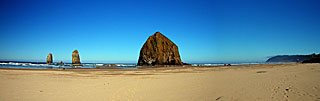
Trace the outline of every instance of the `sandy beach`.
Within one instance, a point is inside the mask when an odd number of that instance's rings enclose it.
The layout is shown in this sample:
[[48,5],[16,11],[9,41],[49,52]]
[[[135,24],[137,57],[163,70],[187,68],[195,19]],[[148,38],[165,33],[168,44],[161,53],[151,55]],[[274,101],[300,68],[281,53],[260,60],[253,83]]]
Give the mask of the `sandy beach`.
[[320,64],[303,64],[290,63],[286,64],[273,64],[253,65],[231,66],[209,67],[181,67],[159,68],[140,69],[134,70],[108,69],[83,69],[61,70],[6,69],[0,69],[0,101],[22,100],[27,101],[38,101],[49,100],[53,101],[80,100],[84,101],[93,100],[91,101],[122,100],[175,101],[179,100],[186,101],[186,100],[197,101],[209,100],[212,101],[238,100],[242,101],[255,100],[265,100],[282,101],[286,100],[299,101],[309,101],[320,100]]

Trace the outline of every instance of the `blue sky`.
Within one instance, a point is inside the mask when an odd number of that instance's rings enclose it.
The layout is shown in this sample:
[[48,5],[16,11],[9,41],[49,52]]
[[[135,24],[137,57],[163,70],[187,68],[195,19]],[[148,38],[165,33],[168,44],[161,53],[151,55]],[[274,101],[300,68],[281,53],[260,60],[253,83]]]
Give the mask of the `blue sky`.
[[72,50],[78,49],[82,62],[123,62],[136,63],[138,59],[140,49],[149,36],[159,31],[178,45],[183,62],[261,62],[266,60],[268,56],[284,54],[308,54],[320,52],[320,5],[320,0],[158,0],[77,0],[0,0],[0,41],[1,45],[0,52],[0,60],[39,61],[44,62],[48,53],[53,53],[54,61],[57,62],[61,61],[70,62]]

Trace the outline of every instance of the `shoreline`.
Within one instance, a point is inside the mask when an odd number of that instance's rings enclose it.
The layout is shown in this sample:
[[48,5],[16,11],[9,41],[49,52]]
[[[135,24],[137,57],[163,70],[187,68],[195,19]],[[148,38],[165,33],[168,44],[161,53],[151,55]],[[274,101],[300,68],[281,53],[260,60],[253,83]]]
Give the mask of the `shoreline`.
[[226,66],[200,67],[165,67],[157,68],[135,69],[68,69],[64,70],[46,69],[36,70],[38,69],[15,69],[1,68],[0,71],[0,99],[5,101],[12,100],[40,101],[47,100],[53,101],[60,100],[77,100],[81,101],[94,100],[102,101],[109,100],[144,100],[148,101],[179,100],[187,101],[202,100],[274,100],[278,101],[289,100],[297,101],[306,100],[320,100],[320,63],[289,63],[281,64],[264,64],[248,65]]
[[132,69],[114,68],[110,67],[94,68],[76,68],[54,69],[46,69],[24,68],[0,68],[0,70],[24,70],[47,71],[67,71],[78,70],[101,71],[109,70],[126,71],[135,71],[140,70],[157,69],[180,69],[197,68],[212,68],[229,67],[241,67],[246,66],[250,67],[261,66],[274,66],[285,65],[302,64],[313,64],[311,63],[274,63],[270,64],[245,64],[237,65],[225,66],[221,65],[217,66],[187,66],[189,65],[183,66],[164,66],[146,67],[139,67],[136,69]]

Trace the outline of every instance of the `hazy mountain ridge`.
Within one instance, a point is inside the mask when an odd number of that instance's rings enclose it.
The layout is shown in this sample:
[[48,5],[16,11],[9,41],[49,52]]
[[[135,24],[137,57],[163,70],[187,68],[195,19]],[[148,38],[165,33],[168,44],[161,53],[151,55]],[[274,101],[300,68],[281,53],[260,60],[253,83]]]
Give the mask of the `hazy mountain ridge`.
[[278,56],[274,56],[268,59],[266,62],[301,62],[305,60],[305,59],[309,59],[312,58],[312,55],[276,55]]

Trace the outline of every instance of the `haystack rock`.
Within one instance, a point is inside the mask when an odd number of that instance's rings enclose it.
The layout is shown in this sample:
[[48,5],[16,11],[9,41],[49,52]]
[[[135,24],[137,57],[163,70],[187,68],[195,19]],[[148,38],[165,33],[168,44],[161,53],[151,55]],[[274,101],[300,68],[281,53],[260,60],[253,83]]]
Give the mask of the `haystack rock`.
[[53,64],[52,54],[50,52],[47,57],[47,59],[46,63],[49,64]]
[[73,50],[72,57],[72,65],[82,65],[80,61],[79,53],[76,49],[74,52]]
[[154,35],[150,36],[144,44],[140,51],[140,54],[137,66],[146,66],[165,65],[183,65],[183,64],[180,57],[178,48],[176,44],[175,44],[169,39],[165,36],[159,32],[156,32]]

